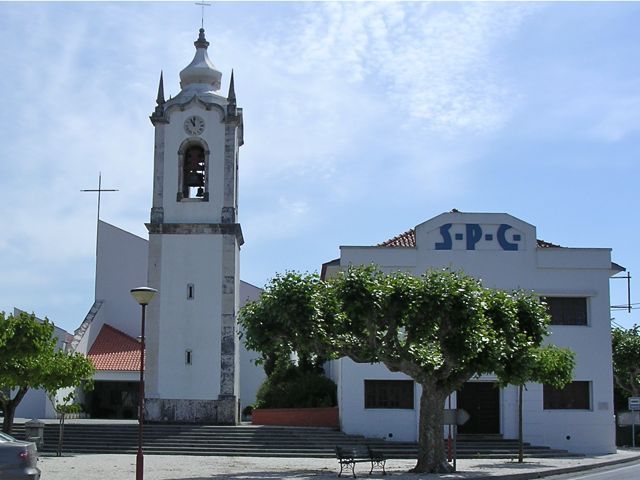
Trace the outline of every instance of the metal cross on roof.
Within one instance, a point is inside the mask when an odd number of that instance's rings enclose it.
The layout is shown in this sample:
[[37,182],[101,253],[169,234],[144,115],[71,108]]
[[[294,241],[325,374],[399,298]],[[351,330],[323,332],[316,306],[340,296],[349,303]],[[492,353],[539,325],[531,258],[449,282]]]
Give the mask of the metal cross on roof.
[[120,191],[116,189],[102,189],[101,186],[101,172],[99,172],[99,176],[98,187],[97,189],[82,189],[81,192],[97,192],[97,219],[99,222],[100,218],[100,211],[101,193],[104,192],[111,192]]
[[196,2],[195,5],[201,6],[201,28],[204,28],[204,7],[207,6],[211,6],[211,3],[200,2]]

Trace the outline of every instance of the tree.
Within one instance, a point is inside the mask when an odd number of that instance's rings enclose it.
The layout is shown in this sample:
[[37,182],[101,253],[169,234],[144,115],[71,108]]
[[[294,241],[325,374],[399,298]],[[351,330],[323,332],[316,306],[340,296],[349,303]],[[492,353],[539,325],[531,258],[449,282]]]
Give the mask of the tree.
[[42,388],[50,394],[62,388],[79,386],[83,381],[90,381],[94,371],[92,364],[85,356],[79,353],[71,353],[56,349],[56,340],[53,336],[54,325],[47,320],[40,323],[33,314],[21,313],[17,316],[10,315],[6,316],[4,312],[0,312],[0,403],[4,413],[3,432],[11,433],[16,408],[29,389]]
[[635,325],[629,329],[616,328],[612,329],[613,376],[614,376],[615,387],[626,396],[631,396],[636,397],[640,396],[640,327]]
[[526,383],[531,382],[541,383],[553,386],[554,388],[561,389],[571,382],[575,365],[575,353],[568,349],[550,345],[542,347],[536,347],[526,351],[522,358],[512,358],[511,362],[517,362],[516,368],[502,374],[502,384],[510,384],[518,386],[518,462],[522,464],[524,460],[523,437],[523,393]]
[[348,269],[325,283],[315,274],[286,273],[271,280],[260,299],[240,311],[240,323],[244,328],[246,346],[265,355],[273,351],[289,354],[293,352],[327,358],[347,357],[357,362],[382,362],[390,371],[406,373],[422,387],[419,421],[419,446],[415,472],[445,472],[451,469],[446,461],[443,438],[444,401],[474,375],[493,372],[502,380],[516,378],[547,334],[548,313],[535,296],[521,292],[508,293],[484,288],[479,281],[463,274],[446,271],[429,271],[420,278],[406,273],[383,274],[374,266]]

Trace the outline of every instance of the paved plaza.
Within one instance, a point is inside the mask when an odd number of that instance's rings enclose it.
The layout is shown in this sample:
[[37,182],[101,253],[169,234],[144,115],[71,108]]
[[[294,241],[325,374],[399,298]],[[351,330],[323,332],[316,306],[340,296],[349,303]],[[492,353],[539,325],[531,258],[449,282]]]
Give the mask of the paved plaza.
[[[145,480],[205,480],[220,479],[243,480],[272,479],[297,480],[311,480],[336,479],[337,463],[333,458],[319,459],[236,457],[167,456],[146,455],[145,460]],[[409,460],[388,460],[387,475],[375,474],[369,477],[366,465],[360,464],[355,468],[359,478],[383,479],[391,477],[398,480],[411,480],[445,478],[450,479],[464,479],[497,477],[534,478],[543,472],[553,471],[640,459],[640,450],[619,450],[617,454],[582,458],[548,459],[528,459],[522,465],[514,461],[489,459],[459,460],[458,472],[444,475],[410,474],[406,473],[416,462]],[[43,480],[84,480],[135,479],[135,455],[79,455],[42,456],[39,463]]]

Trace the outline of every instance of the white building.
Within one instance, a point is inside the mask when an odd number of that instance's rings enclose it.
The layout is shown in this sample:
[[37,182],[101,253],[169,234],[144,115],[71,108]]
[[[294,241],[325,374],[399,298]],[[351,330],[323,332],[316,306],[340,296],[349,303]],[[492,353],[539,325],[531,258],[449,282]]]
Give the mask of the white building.
[[[528,384],[524,398],[524,441],[582,453],[602,454],[615,452],[615,436],[609,305],[609,278],[623,268],[611,262],[610,248],[564,248],[537,239],[535,227],[507,214],[483,213],[462,213],[455,211],[440,215],[378,246],[344,246],[340,248],[340,259],[323,265],[323,276],[332,275],[338,269],[353,265],[377,264],[385,272],[400,270],[420,275],[429,269],[461,270],[481,280],[486,287],[509,290],[518,289],[533,291],[547,299],[553,320],[548,341],[576,352],[574,383],[561,392],[536,384]],[[390,372],[381,364],[357,364],[345,357],[331,367],[339,386],[338,397],[342,430],[349,433],[400,441],[417,441],[417,434],[420,387],[403,374]],[[471,413],[471,421],[459,429],[461,433],[501,434],[506,438],[517,438],[517,391],[516,387],[496,388],[490,375],[468,383],[451,401]]]
[[[98,230],[98,250],[96,276],[96,296],[93,305],[85,319],[76,331],[71,344],[74,349],[89,356],[96,368],[94,390],[80,400],[93,418],[136,418],[140,360],[138,339],[140,335],[140,306],[135,302],[130,293],[131,288],[146,285],[149,242],[143,239],[100,220]],[[256,367],[253,361],[259,355],[240,347],[239,356],[243,380],[240,392],[241,407],[255,403],[255,393],[265,377],[262,367]],[[240,304],[244,305],[248,301],[258,299],[261,289],[245,282],[240,282]],[[53,418],[53,412],[37,412],[30,408],[22,411],[20,416],[46,418]],[[147,326],[154,319],[148,318]]]
[[[37,418],[54,418],[56,414],[54,405],[51,399],[43,389],[29,389],[22,400],[18,405],[15,413],[16,417]],[[65,351],[69,349],[72,336],[64,330],[54,325],[53,337],[56,337],[56,349]],[[58,392],[54,401],[61,402],[63,398],[68,392],[68,390]],[[18,316],[22,313],[29,313],[14,307],[13,315]],[[45,320],[35,317],[40,323]]]
[[[243,141],[243,111],[237,107],[232,74],[227,96],[219,94],[222,74],[209,59],[204,29],[200,29],[192,62],[180,72],[181,92],[165,101],[161,74],[155,109],[150,118],[155,130],[154,152],[148,154],[154,165],[153,190],[148,241],[100,221],[98,225],[95,300],[87,316],[75,333],[71,345],[74,350],[88,355],[96,367],[95,389],[82,400],[91,416],[113,418],[133,418],[136,414],[140,360],[138,337],[140,333],[140,307],[129,294],[132,288],[149,285],[160,292],[149,305],[146,327],[145,378],[145,415],[149,420],[233,424],[238,421],[241,407],[255,402],[255,393],[264,377],[263,370],[250,361],[258,355],[240,347],[236,318],[240,306],[259,295],[260,289],[239,280],[239,251],[244,239],[237,219],[238,153]],[[47,411],[33,414],[48,418]],[[245,375],[240,387],[240,367]]]

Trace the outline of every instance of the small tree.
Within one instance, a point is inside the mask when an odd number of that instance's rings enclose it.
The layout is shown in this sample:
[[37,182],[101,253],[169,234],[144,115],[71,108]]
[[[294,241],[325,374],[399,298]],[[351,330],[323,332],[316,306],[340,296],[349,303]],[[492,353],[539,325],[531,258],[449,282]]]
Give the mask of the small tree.
[[22,312],[17,316],[10,315],[6,316],[4,312],[0,312],[0,402],[4,413],[3,432],[11,433],[16,408],[24,397],[28,390],[42,388],[50,394],[62,388],[79,386],[83,381],[90,381],[94,371],[92,364],[84,355],[56,350],[56,340],[53,336],[54,325],[47,320],[41,322],[36,319],[35,315]]
[[515,378],[547,334],[548,314],[535,296],[518,292],[511,294],[482,287],[479,281],[463,274],[444,271],[430,271],[420,278],[404,273],[384,274],[374,267],[350,268],[327,282],[321,281],[317,275],[292,272],[276,276],[265,289],[259,301],[247,305],[240,313],[240,323],[244,328],[247,347],[264,353],[274,351],[332,358],[348,357],[356,362],[382,362],[391,372],[403,372],[421,385],[418,459],[414,472],[445,472],[450,470],[445,455],[443,437],[444,403],[446,398],[476,374],[495,372],[499,379]]
[[518,364],[514,369],[509,365],[508,371],[502,373],[502,384],[510,384],[518,386],[518,463],[524,462],[523,424],[523,393],[526,383],[533,382],[547,384],[559,389],[563,388],[572,381],[575,364],[575,354],[570,349],[550,345],[544,347],[534,348],[526,352],[522,358],[512,358],[511,362]]
[[613,374],[615,387],[625,396],[631,396],[636,397],[640,396],[640,327],[636,325],[629,329],[616,328],[612,329]]

